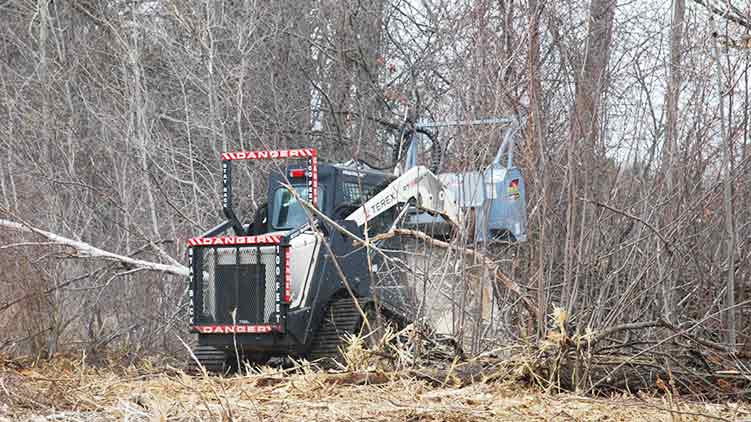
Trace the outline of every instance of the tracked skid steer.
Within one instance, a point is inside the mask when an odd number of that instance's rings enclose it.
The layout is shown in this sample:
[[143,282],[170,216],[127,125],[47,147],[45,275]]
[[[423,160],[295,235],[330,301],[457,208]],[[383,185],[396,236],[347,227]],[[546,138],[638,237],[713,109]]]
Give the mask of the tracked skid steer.
[[[204,234],[188,241],[190,266],[191,330],[199,335],[191,360],[214,372],[223,372],[239,362],[261,363],[275,356],[304,357],[310,359],[337,359],[346,333],[363,334],[364,318],[387,319],[401,325],[412,318],[414,296],[401,273],[381,254],[374,254],[368,259],[367,250],[356,238],[364,239],[366,227],[371,237],[390,229],[397,205],[417,197],[423,198],[427,207],[447,208],[456,215],[455,204],[437,197],[445,195],[437,178],[424,168],[417,168],[398,178],[358,163],[346,165],[319,164],[316,149],[232,152],[223,154],[223,210],[227,220]],[[232,164],[240,161],[287,159],[283,172],[270,175],[268,181],[268,202],[251,224],[241,224],[233,208]],[[398,254],[401,249],[400,240],[395,238],[379,243],[386,254]],[[319,214],[306,209],[302,202],[314,206]]]
[[[343,164],[320,164],[316,148],[290,150],[226,152],[222,154],[222,185],[224,222],[200,236],[188,240],[190,274],[190,328],[198,337],[198,344],[192,351],[189,363],[212,372],[222,373],[245,362],[261,364],[273,357],[293,357],[321,361],[340,360],[347,332],[377,338],[384,321],[404,326],[415,318],[416,294],[404,272],[403,245],[399,236],[377,241],[378,252],[361,241],[389,231],[398,219],[406,223],[418,218],[459,229],[472,204],[460,197],[462,193],[451,180],[473,177],[460,174],[452,176],[436,175],[431,169],[411,163],[392,173],[375,169],[362,162],[353,161]],[[256,211],[254,221],[242,224],[233,207],[233,165],[273,160],[277,170],[268,175],[267,202]],[[508,177],[480,178],[476,188],[493,193],[496,179],[506,184]],[[521,209],[524,219],[514,234],[526,233],[526,209]],[[483,195],[480,203],[491,205],[492,195]],[[506,186],[500,186],[498,191],[507,201]]]

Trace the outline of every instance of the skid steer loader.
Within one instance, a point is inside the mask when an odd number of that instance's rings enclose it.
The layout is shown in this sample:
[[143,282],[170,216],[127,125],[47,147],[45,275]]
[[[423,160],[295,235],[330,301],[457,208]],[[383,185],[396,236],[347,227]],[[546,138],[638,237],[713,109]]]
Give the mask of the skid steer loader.
[[[455,204],[436,177],[424,167],[417,167],[399,177],[356,163],[347,165],[319,164],[315,148],[277,151],[244,151],[223,153],[223,210],[227,220],[199,237],[189,239],[191,329],[198,334],[198,346],[192,351],[198,362],[212,372],[222,372],[237,361],[262,362],[273,356],[299,356],[314,359],[337,356],[344,333],[356,333],[363,327],[364,317],[385,318],[400,323],[408,322],[415,307],[410,298],[414,297],[401,274],[389,266],[383,256],[375,253],[371,258],[371,275],[365,248],[329,223],[313,218],[295,198],[301,197],[346,230],[362,239],[366,225],[371,236],[387,230],[392,223],[396,205],[416,198],[429,209],[448,210],[447,218],[456,218],[457,210]],[[300,162],[287,164],[283,174],[271,174],[268,185],[268,203],[248,226],[241,224],[233,208],[232,167],[237,161],[287,159]],[[382,247],[397,254],[400,249],[399,239],[391,239]]]
[[[188,240],[190,275],[190,330],[198,335],[198,344],[192,351],[191,363],[199,363],[209,371],[221,373],[244,361],[260,364],[275,356],[305,357],[311,360],[338,359],[346,334],[380,329],[382,319],[403,326],[415,317],[415,294],[404,273],[392,264],[404,248],[398,236],[381,242],[380,253],[371,253],[350,235],[363,239],[366,233],[371,237],[389,230],[402,207],[409,207],[458,227],[462,224],[462,210],[454,194],[438,176],[423,166],[411,165],[397,176],[354,161],[344,164],[319,164],[316,148],[290,150],[225,152],[222,156],[223,210],[226,220],[202,235]],[[241,223],[233,208],[233,164],[259,160],[288,160],[287,164],[268,177],[267,204],[259,208],[253,221],[248,224]],[[308,209],[307,205],[315,207],[317,214]],[[363,333],[375,337],[380,333]],[[304,198],[307,206],[296,198]]]

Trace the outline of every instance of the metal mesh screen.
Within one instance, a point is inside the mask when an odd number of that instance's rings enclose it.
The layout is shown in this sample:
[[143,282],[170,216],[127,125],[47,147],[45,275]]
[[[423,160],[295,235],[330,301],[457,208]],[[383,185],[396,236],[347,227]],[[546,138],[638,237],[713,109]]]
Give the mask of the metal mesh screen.
[[359,202],[362,196],[362,193],[357,183],[346,182],[341,185],[345,203],[355,203]]
[[351,204],[358,204],[366,201],[370,199],[372,186],[371,185],[363,184],[361,189],[359,183],[353,182],[344,182],[341,186],[343,194],[343,202]]
[[[270,323],[275,309],[276,293],[275,264],[276,255],[275,247],[234,247],[202,248],[202,292],[203,305],[202,312],[204,317],[214,322],[237,323]],[[234,322],[231,312],[235,312]]]

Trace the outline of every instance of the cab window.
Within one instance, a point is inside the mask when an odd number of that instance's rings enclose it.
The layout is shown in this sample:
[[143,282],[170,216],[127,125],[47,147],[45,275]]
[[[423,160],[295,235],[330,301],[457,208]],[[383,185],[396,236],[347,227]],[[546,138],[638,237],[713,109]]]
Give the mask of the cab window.
[[[271,223],[274,230],[286,230],[293,229],[307,223],[307,216],[302,206],[287,188],[281,187],[274,192],[271,213]],[[296,193],[302,198],[308,198],[308,186],[293,186]],[[318,203],[321,204],[325,203],[325,190],[319,186],[318,191]]]

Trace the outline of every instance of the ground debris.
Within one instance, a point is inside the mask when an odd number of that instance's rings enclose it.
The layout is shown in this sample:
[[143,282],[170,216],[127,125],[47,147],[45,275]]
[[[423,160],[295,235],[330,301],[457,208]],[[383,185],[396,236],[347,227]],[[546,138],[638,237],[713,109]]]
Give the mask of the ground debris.
[[13,390],[0,388],[0,422],[11,421],[173,421],[316,420],[341,420],[364,419],[378,421],[401,420],[438,421],[569,420],[631,421],[636,420],[671,421],[675,418],[685,421],[716,420],[751,420],[751,406],[744,403],[711,403],[683,401],[660,393],[619,394],[608,397],[588,397],[570,393],[547,394],[540,389],[514,381],[512,367],[486,362],[451,366],[430,373],[417,369],[388,372],[377,370],[343,371],[322,371],[307,365],[293,369],[265,368],[249,373],[223,377],[213,376],[189,376],[178,370],[162,370],[158,364],[113,368],[91,367],[74,360],[59,359],[51,362],[38,363],[21,368],[3,368],[0,377],[8,385],[13,382]]

